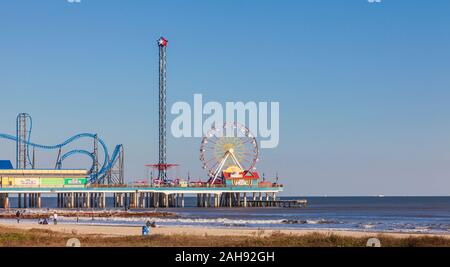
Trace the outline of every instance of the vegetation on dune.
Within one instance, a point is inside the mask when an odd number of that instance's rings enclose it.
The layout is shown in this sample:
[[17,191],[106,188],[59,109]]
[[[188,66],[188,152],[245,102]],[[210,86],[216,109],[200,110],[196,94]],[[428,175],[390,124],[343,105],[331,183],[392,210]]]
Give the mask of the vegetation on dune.
[[[319,247],[362,247],[366,245],[367,238],[357,238],[331,234],[315,233],[299,236],[284,234],[276,232],[269,236],[258,234],[251,236],[216,236],[171,235],[130,236],[124,237],[110,237],[98,235],[85,235],[67,234],[46,230],[37,229],[23,230],[0,227],[0,246],[25,247],[60,247],[65,246],[68,239],[74,237],[78,238],[83,246],[98,247],[126,247],[130,246],[147,247],[166,247],[170,246],[177,247],[215,246],[222,247]],[[385,235],[377,235],[384,247],[450,247],[450,239],[442,237],[434,237],[428,236],[418,237],[396,238]]]

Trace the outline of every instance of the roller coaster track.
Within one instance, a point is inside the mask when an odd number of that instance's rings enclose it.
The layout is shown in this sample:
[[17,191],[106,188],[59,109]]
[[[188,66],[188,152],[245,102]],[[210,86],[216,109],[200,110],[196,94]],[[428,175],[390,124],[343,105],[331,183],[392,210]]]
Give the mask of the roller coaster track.
[[[98,138],[97,134],[87,133],[81,133],[73,136],[69,138],[63,142],[59,144],[53,145],[43,145],[34,143],[30,141],[31,129],[31,123],[27,140],[21,140],[16,136],[0,133],[0,139],[5,139],[23,143],[28,147],[30,146],[35,148],[47,150],[53,150],[60,149],[66,146],[79,139],[84,138],[90,138],[98,141],[98,142],[102,148],[104,157],[103,163],[100,169],[97,173],[93,172],[96,156],[95,154],[85,150],[73,150],[69,151],[62,155],[58,161],[57,165],[61,166],[62,162],[69,157],[76,154],[80,154],[89,156],[93,161],[92,166],[90,170],[90,174],[89,183],[96,183],[103,180],[108,171],[112,168],[117,160],[119,153],[122,148],[122,145],[117,145],[114,150],[114,151],[110,158],[107,147],[105,143],[102,139]],[[29,160],[29,155],[27,155],[27,156]]]

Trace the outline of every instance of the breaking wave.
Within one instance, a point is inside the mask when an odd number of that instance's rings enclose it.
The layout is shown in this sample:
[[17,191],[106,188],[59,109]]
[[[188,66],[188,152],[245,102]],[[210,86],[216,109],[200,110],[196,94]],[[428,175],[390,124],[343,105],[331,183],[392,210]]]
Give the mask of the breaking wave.
[[[154,218],[122,218],[124,217],[92,218],[81,217],[77,219],[79,223],[113,225],[141,225],[148,221],[154,222],[158,225],[171,226],[182,226],[223,227],[276,227],[287,228],[291,226],[296,228],[302,225],[329,225],[340,224],[343,222],[321,219],[316,220],[292,219],[241,219],[219,218],[162,218],[158,217]],[[63,217],[60,221],[68,223],[74,222],[77,218]]]

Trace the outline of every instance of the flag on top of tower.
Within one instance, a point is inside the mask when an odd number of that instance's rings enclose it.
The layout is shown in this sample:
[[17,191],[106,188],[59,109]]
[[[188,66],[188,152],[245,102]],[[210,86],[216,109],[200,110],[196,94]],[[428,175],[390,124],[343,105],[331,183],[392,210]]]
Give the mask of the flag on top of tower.
[[158,41],[159,46],[165,46],[163,47],[167,46],[168,41],[164,37],[160,37],[160,39]]

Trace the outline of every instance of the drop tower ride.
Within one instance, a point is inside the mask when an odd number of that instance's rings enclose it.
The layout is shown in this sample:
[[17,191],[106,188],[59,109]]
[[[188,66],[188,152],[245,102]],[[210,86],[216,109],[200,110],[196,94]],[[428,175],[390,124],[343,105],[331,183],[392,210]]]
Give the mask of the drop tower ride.
[[168,41],[164,37],[160,37],[158,41],[159,51],[159,150],[158,173],[158,179],[162,181],[167,181],[167,160],[166,151],[167,147],[166,136],[167,138],[166,129],[166,71],[166,50]]

